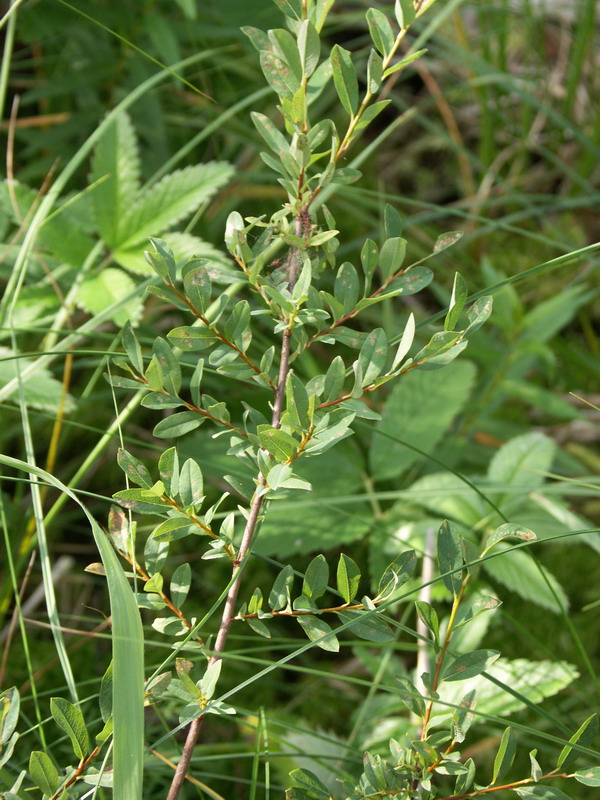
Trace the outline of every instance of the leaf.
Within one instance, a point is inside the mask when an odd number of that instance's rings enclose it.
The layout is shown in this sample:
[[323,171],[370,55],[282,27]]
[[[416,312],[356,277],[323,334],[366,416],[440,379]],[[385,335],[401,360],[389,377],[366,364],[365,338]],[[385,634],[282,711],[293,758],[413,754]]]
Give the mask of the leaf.
[[258,112],[251,112],[251,118],[256,128],[267,144],[273,151],[276,155],[289,150],[289,144],[285,137],[270,119],[264,115]]
[[419,717],[424,717],[426,710],[425,701],[412,682],[406,676],[401,676],[397,678],[400,687],[398,693],[403,704],[414,714]]
[[175,517],[167,520],[156,527],[152,533],[152,538],[158,542],[168,542],[177,540],[186,537],[195,530],[198,532],[187,517]]
[[278,9],[287,16],[293,19],[300,19],[302,16],[302,11],[301,0],[273,0]]
[[[491,483],[500,487],[494,494],[494,500],[499,506],[506,500],[507,508],[511,510],[519,504],[520,500],[524,495],[524,490],[531,491],[539,487],[544,483],[545,477],[542,473],[550,469],[556,449],[554,441],[541,433],[531,432],[514,438],[501,447],[492,460],[488,470],[488,478]],[[510,487],[519,487],[514,500],[510,491]]]
[[14,687],[2,691],[4,692],[0,693],[0,753],[3,747],[11,738],[15,730],[18,721],[20,704],[20,696],[18,690]]
[[525,800],[572,800],[566,794],[557,788],[541,784],[537,784],[518,788],[513,789],[519,796]]
[[91,182],[99,182],[91,189],[91,194],[97,228],[106,245],[112,250],[120,240],[120,229],[123,219],[138,195],[140,182],[140,167],[139,152],[134,128],[127,113],[121,112],[105,130],[96,147],[92,159]]
[[291,590],[294,580],[294,570],[290,565],[286,565],[280,572],[277,577],[270,592],[268,600],[271,610],[278,611],[285,609],[289,606],[291,597]]
[[400,365],[408,353],[413,342],[416,328],[415,318],[413,312],[409,316],[406,324],[397,350],[390,370],[392,372]]
[[330,58],[333,75],[334,84],[341,103],[343,107],[352,118],[358,109],[358,82],[355,69],[349,51],[336,44],[332,49]]
[[472,690],[462,698],[458,707],[454,711],[452,715],[452,730],[455,741],[459,743],[463,742],[469,729],[475,718],[473,711],[476,705],[476,691]]
[[512,523],[506,523],[498,527],[498,528],[485,539],[485,553],[498,542],[508,538],[516,538],[522,541],[536,541],[538,538],[534,532],[522,526]]
[[[594,713],[584,721],[580,727],[576,732],[569,740],[570,745],[575,744],[587,747],[591,746],[598,732],[598,716]],[[565,771],[569,770],[580,755],[576,750],[569,746],[565,746],[560,753],[557,763],[557,769]]]
[[471,307],[467,311],[467,319],[469,323],[464,335],[468,336],[478,330],[490,316],[493,308],[493,298],[490,296],[484,296],[475,301]]
[[50,708],[52,716],[57,724],[69,737],[71,741],[75,755],[80,761],[84,759],[89,752],[89,739],[83,715],[77,706],[62,698],[52,698],[50,704]]
[[464,233],[463,231],[450,231],[439,236],[436,241],[433,249],[433,253],[438,253],[454,245],[463,237]]
[[182,563],[174,571],[170,583],[170,596],[172,601],[176,608],[181,609],[190,589],[191,581],[191,568],[189,563]]
[[[339,652],[340,646],[338,639],[333,633],[333,629],[323,620],[315,616],[302,614],[296,618],[298,622],[306,634],[309,640],[316,643],[318,647],[326,651],[333,652]],[[328,637],[323,639],[324,635]],[[328,636],[326,634],[333,634]]]
[[329,577],[329,568],[325,558],[322,554],[318,554],[309,564],[305,572],[302,590],[302,594],[314,600],[322,596],[327,589]]
[[390,52],[394,44],[395,37],[389,21],[386,15],[378,9],[370,7],[366,14],[367,21],[371,37],[376,48],[385,57]]
[[516,753],[516,743],[512,737],[512,729],[507,726],[503,734],[499,748],[495,756],[492,779],[492,784],[496,783],[496,781],[506,775],[513,763]]
[[466,301],[468,295],[468,291],[466,283],[462,276],[457,272],[454,279],[453,288],[448,311],[444,323],[444,330],[449,331],[455,330]]
[[59,785],[59,779],[58,772],[52,761],[48,755],[41,751],[34,751],[30,753],[29,764],[29,772],[33,780],[45,796],[50,796],[55,793]]
[[122,344],[134,369],[139,373],[143,375],[144,370],[142,353],[140,345],[132,329],[129,319],[123,328],[121,335]]
[[[189,233],[167,231],[161,234],[162,241],[177,253],[180,262],[192,257],[206,259],[210,264],[209,272],[214,279],[222,279],[225,283],[230,280],[231,274],[227,270],[227,264],[224,253],[213,245],[196,236]],[[113,251],[113,259],[121,266],[130,271],[143,275],[152,275],[153,270],[144,255],[141,245],[139,243],[129,248],[119,248]]]
[[317,776],[308,770],[299,768],[291,771],[289,776],[297,787],[305,789],[309,792],[308,796],[317,800],[330,800],[331,796],[329,792],[317,777]]
[[98,314],[119,302],[119,307],[114,309],[110,317],[116,325],[121,326],[128,321],[135,323],[139,321],[142,311],[142,297],[133,297],[123,303],[124,298],[136,291],[136,285],[132,278],[120,269],[110,267],[102,269],[99,273],[85,277],[79,287],[77,294],[77,303],[84,310],[91,314]]
[[[533,557],[521,549],[514,549],[502,543],[494,548],[495,552],[504,551],[502,556],[485,560],[482,565],[490,576],[518,594],[524,599],[532,602],[557,614],[569,607],[569,600],[563,589],[554,576],[544,567],[539,566]],[[543,578],[545,574],[547,581]]]
[[281,430],[269,425],[257,425],[257,433],[261,446],[277,459],[280,463],[284,463],[290,460],[299,446],[299,442],[290,435]]
[[363,640],[378,642],[387,642],[394,641],[395,637],[394,633],[381,616],[375,613],[369,613],[357,610],[345,610],[336,613],[342,623],[352,623],[348,630],[353,635]]
[[179,477],[179,484],[178,491],[182,505],[186,508],[201,502],[203,498],[203,475],[200,467],[194,459],[188,458],[183,465]]
[[435,610],[428,602],[417,600],[415,603],[416,610],[419,617],[428,630],[433,634],[435,644],[437,646],[439,639],[439,620]]
[[196,412],[186,411],[173,414],[160,421],[155,427],[153,431],[153,435],[158,438],[174,438],[179,437],[196,429],[205,421],[205,417]]
[[398,588],[408,581],[415,569],[417,561],[417,556],[415,550],[410,550],[400,554],[394,559],[384,571],[378,585],[378,591],[377,595],[378,599],[386,599]]
[[146,488],[151,488],[154,482],[151,477],[150,473],[142,462],[122,448],[118,448],[117,457],[118,464],[129,479],[139,486]]
[[184,284],[185,294],[187,298],[198,312],[205,314],[210,304],[212,286],[210,276],[207,267],[208,262],[204,259],[192,258],[183,267],[182,272]]
[[158,465],[160,477],[165,487],[165,493],[171,498],[179,492],[179,461],[176,447],[171,447],[162,453],[159,459]]
[[220,674],[222,666],[222,659],[220,659],[210,664],[209,664],[203,677],[200,682],[200,686],[199,687],[203,698],[209,700],[213,697]]
[[422,49],[411,54],[390,66],[383,74],[384,79],[388,78],[389,76],[398,72],[419,58],[427,52],[427,49]]
[[[35,408],[56,412],[62,402],[63,394],[62,382],[54,378],[48,369],[43,368],[30,375],[22,377],[22,389],[25,402]],[[0,391],[4,389],[9,384],[14,387],[7,396],[4,390],[2,394],[12,402],[18,401],[19,385],[17,378],[17,359],[11,357],[15,355],[10,349],[0,347]],[[72,396],[68,393],[64,399],[64,412],[69,413],[76,407]],[[33,362],[31,359],[18,355],[18,364],[22,373]]]
[[339,560],[337,570],[337,588],[346,603],[351,603],[358,591],[361,575],[359,568],[353,560],[345,554],[341,554]]
[[171,330],[167,335],[168,339],[175,345],[184,350],[188,350],[197,351],[206,349],[217,343],[217,336],[210,328],[191,326],[182,326]]
[[298,79],[294,76],[292,71],[283,59],[271,51],[265,50],[260,51],[260,64],[264,75],[271,88],[279,97],[291,100],[296,92],[300,87]]
[[380,269],[383,281],[386,282],[401,269],[405,258],[407,242],[404,238],[394,237],[386,240],[381,249],[379,260]]
[[443,682],[462,681],[474,677],[486,670],[499,658],[500,653],[496,651],[483,649],[459,656],[446,667],[443,677]]
[[303,72],[308,77],[310,77],[318,65],[320,54],[320,42],[318,33],[313,23],[309,20],[304,20],[300,25],[297,32],[297,37],[298,49]]
[[463,582],[464,572],[461,568],[465,562],[461,545],[461,537],[456,526],[447,520],[442,523],[438,533],[437,543],[438,563],[443,582],[447,589],[456,597],[460,590]]
[[600,787],[600,767],[589,767],[577,771],[573,776],[577,781],[585,785],[593,787]]
[[382,421],[374,426],[374,434],[369,455],[372,477],[378,480],[394,478],[403,472],[419,458],[418,454],[403,445],[377,433],[378,431],[398,437],[426,452],[431,452],[468,399],[475,379],[475,366],[470,362],[458,362],[445,367],[443,388],[440,392],[440,378],[431,372],[415,370],[405,375],[393,388],[384,408]]
[[189,167],[169,174],[151,188],[144,191],[142,195],[122,217],[118,245],[121,250],[130,248],[150,236],[157,236],[194,211],[201,203],[209,199],[225,184],[230,180],[234,173],[233,167],[225,162],[210,162],[208,163]]

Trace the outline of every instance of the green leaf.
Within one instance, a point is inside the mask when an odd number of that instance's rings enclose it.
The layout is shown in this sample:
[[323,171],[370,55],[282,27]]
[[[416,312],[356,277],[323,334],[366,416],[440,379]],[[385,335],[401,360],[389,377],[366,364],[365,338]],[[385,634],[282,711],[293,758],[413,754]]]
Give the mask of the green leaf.
[[485,539],[485,553],[498,542],[508,538],[516,538],[522,541],[534,541],[538,538],[534,532],[522,526],[512,523],[506,523],[498,527],[498,528]]
[[163,387],[169,394],[177,396],[181,388],[182,382],[181,368],[179,362],[168,343],[159,336],[154,340],[153,347],[153,352],[156,357],[158,369],[160,373],[160,380]]
[[20,696],[18,690],[14,687],[2,691],[4,692],[0,693],[0,752],[2,749],[1,745],[5,745],[11,738],[15,730],[18,721],[20,704]]
[[122,343],[132,365],[137,372],[143,375],[144,369],[142,351],[139,343],[132,329],[130,320],[128,320],[123,328],[121,335],[122,337]]
[[302,16],[302,9],[301,0],[273,0],[278,9],[287,16],[293,19],[300,19]]
[[484,296],[475,301],[471,307],[467,311],[467,319],[469,324],[465,331],[465,336],[470,335],[479,329],[490,316],[493,308],[493,298],[490,296]]
[[117,326],[122,326],[128,321],[136,322],[140,319],[142,311],[142,297],[135,297],[122,304],[122,300],[136,290],[136,284],[131,277],[118,268],[106,267],[96,274],[86,276],[81,283],[77,292],[77,303],[84,310],[92,314],[99,314],[115,304],[120,303],[119,307],[112,312],[111,318]]
[[188,167],[165,176],[162,180],[143,193],[137,201],[123,213],[120,227],[118,244],[121,249],[130,248],[150,236],[154,236],[171,227],[195,210],[203,202],[209,199],[225,184],[230,180],[234,173],[233,167],[225,162],[210,162],[205,164]]
[[358,359],[362,372],[362,387],[367,387],[377,379],[384,371],[387,358],[388,348],[387,336],[382,328],[374,328],[367,336],[361,348]]
[[452,717],[452,726],[453,738],[459,743],[463,742],[469,729],[475,718],[473,711],[476,705],[476,691],[472,690],[465,695],[461,700],[458,708],[454,710]]
[[453,523],[445,520],[439,529],[437,541],[438,563],[443,582],[447,589],[456,597],[461,589],[465,571],[461,569],[464,563],[464,558],[461,543],[461,537],[457,528]]
[[165,492],[168,496],[172,497],[178,493],[179,487],[179,461],[176,447],[172,447],[162,453],[159,459],[158,465],[160,477],[165,487]]
[[400,365],[408,353],[413,342],[416,328],[415,318],[413,313],[411,313],[408,319],[405,327],[390,370],[392,372]]
[[266,116],[258,112],[251,112],[251,118],[257,130],[274,153],[279,156],[281,152],[287,152],[290,146],[285,137],[270,119]]
[[412,53],[399,61],[398,61],[388,68],[383,74],[384,79],[388,78],[389,76],[398,72],[419,58],[427,52],[426,48]]
[[260,62],[261,68],[266,79],[270,86],[280,98],[292,99],[295,93],[300,87],[298,80],[293,74],[291,70],[284,60],[274,53],[267,50],[260,51]]
[[351,603],[358,591],[361,575],[359,568],[353,560],[345,554],[341,554],[338,562],[337,573],[337,589],[347,604]]
[[220,659],[210,664],[209,664],[203,677],[200,682],[199,688],[204,699],[209,700],[213,697],[220,674],[222,666],[222,659]]
[[279,429],[273,427],[269,425],[264,424],[257,426],[257,433],[261,446],[275,457],[281,463],[287,462],[294,455],[300,443],[290,435]]
[[571,800],[571,798],[563,792],[557,788],[541,784],[536,784],[513,789],[519,796],[525,800]]
[[199,427],[206,419],[196,412],[185,411],[173,414],[160,421],[155,427],[153,431],[153,435],[158,438],[174,438],[179,437]]
[[[512,439],[500,448],[492,460],[488,470],[488,478],[491,484],[501,487],[494,492],[494,499],[497,505],[512,514],[522,501],[525,493],[537,489],[544,483],[545,477],[542,473],[549,471],[556,451],[556,444],[552,439],[540,433],[532,432]],[[519,492],[511,492],[510,487],[517,487]]]
[[84,759],[89,752],[89,739],[83,715],[77,706],[62,698],[52,698],[50,704],[50,708],[52,716],[57,724],[69,737],[71,741],[75,755],[80,761]]
[[[53,377],[49,370],[43,368],[28,376],[24,376],[22,380],[23,394],[26,403],[35,408],[56,412],[63,401],[63,389],[62,382]],[[17,360],[10,357],[16,354],[7,348],[0,347],[0,389],[4,389],[9,383],[15,388],[7,395],[11,402],[18,400],[19,390],[17,367]],[[67,393],[63,409],[66,413],[73,410],[75,406],[71,395]],[[32,360],[18,355],[18,362],[21,372],[34,362]],[[137,384],[136,389],[141,385]]]
[[444,323],[444,330],[449,331],[455,330],[457,324],[465,304],[468,295],[468,291],[466,283],[462,276],[457,272],[454,279],[453,288],[448,311]]
[[96,183],[91,192],[92,200],[97,228],[103,240],[110,249],[114,248],[120,240],[120,230],[125,215],[138,196],[140,175],[140,164],[138,147],[135,132],[127,113],[121,112],[111,124],[106,128],[93,153],[91,181]]
[[136,484],[144,488],[151,488],[154,483],[149,472],[143,463],[138,459],[120,447],[117,453],[117,460],[119,465],[128,478]]
[[179,484],[178,491],[182,505],[186,508],[201,502],[203,498],[203,475],[200,467],[194,459],[188,458],[182,466],[179,478]]
[[366,239],[361,250],[361,263],[365,277],[365,292],[368,292],[371,283],[372,277],[379,261],[379,250],[377,245],[372,239]]
[[322,402],[329,402],[338,398],[342,393],[345,378],[346,368],[342,358],[339,354],[331,361],[324,379]]
[[439,641],[439,622],[437,614],[434,608],[429,603],[418,600],[415,603],[417,613],[422,622],[433,635],[435,644],[437,645]]
[[585,785],[593,787],[600,787],[600,767],[589,767],[577,771],[573,776],[577,781]]
[[[569,739],[569,743],[587,747],[591,746],[598,732],[598,716],[594,713],[584,721],[580,727],[573,736]],[[570,746],[565,746],[560,753],[557,763],[557,769],[565,771],[568,771],[576,761],[580,754]]]
[[384,599],[388,597],[398,588],[408,581],[415,569],[417,561],[417,556],[415,550],[409,550],[397,556],[385,570],[379,582],[377,595],[378,599]]
[[314,774],[308,770],[299,768],[291,771],[289,777],[293,780],[296,787],[308,790],[310,799],[321,800],[330,800],[331,796],[328,790]]
[[174,570],[170,583],[170,596],[172,601],[176,608],[181,609],[190,589],[191,581],[191,568],[189,563],[183,563]]
[[351,634],[359,638],[367,641],[380,642],[389,642],[395,640],[395,636],[393,631],[381,617],[380,615],[357,610],[338,611],[336,613],[342,623],[352,622],[352,626],[348,629]]
[[[415,370],[407,374],[394,386],[384,408],[382,421],[375,426],[374,430],[400,438],[426,452],[431,452],[468,399],[475,379],[475,366],[469,362],[459,362],[445,367],[443,391],[440,391],[440,378],[431,372]],[[393,441],[386,436],[374,434],[369,455],[372,477],[378,480],[393,478],[402,473],[418,459],[419,455],[402,444]]]
[[309,564],[305,572],[302,590],[302,594],[314,600],[322,596],[327,589],[329,578],[329,568],[325,558],[322,554],[318,554]]
[[30,753],[29,764],[29,773],[34,782],[45,795],[52,796],[58,788],[59,784],[59,779],[58,772],[52,761],[48,755],[41,751],[34,751]]
[[390,52],[394,44],[395,37],[390,23],[386,15],[378,9],[370,7],[366,14],[367,21],[371,37],[376,48],[385,57]]
[[516,753],[516,743],[512,735],[512,729],[508,726],[503,733],[500,745],[495,757],[492,778],[492,784],[496,783],[496,781],[506,775],[513,763]]
[[183,326],[171,330],[167,335],[168,339],[175,345],[184,350],[190,350],[197,351],[206,349],[212,346],[218,341],[215,333],[210,328],[191,326]]
[[381,249],[379,260],[380,268],[383,281],[386,282],[401,269],[405,258],[407,242],[404,238],[397,237],[386,239]]
[[291,595],[291,590],[294,580],[294,570],[290,565],[286,565],[280,572],[277,577],[270,592],[268,600],[271,610],[278,611],[285,609],[290,605]]
[[565,592],[554,576],[545,567],[541,567],[532,556],[520,549],[514,549],[507,545],[500,543],[493,548],[495,552],[504,551],[501,556],[485,560],[483,564],[484,569],[492,578],[518,594],[523,598],[532,602],[557,614],[569,607],[569,601]]
[[320,44],[319,35],[315,27],[312,22],[308,20],[304,20],[297,29],[297,44],[303,72],[305,76],[310,77],[318,65],[320,54]]
[[332,48],[330,60],[333,72],[334,84],[341,103],[343,107],[352,118],[358,109],[358,82],[355,69],[349,52],[337,44]]
[[176,517],[166,520],[155,528],[151,535],[153,539],[158,542],[168,542],[177,540],[186,537],[195,530],[197,531],[191,522],[187,517]]
[[[304,614],[296,617],[298,622],[306,634],[309,640],[316,643],[318,647],[326,651],[333,652],[339,652],[340,646],[338,639],[333,633],[333,629],[323,620],[318,617],[311,615]],[[324,635],[328,637],[323,639]]]
[[440,235],[436,241],[433,249],[433,253],[438,253],[454,245],[463,237],[464,233],[463,231],[451,231]]
[[348,262],[344,262],[340,267],[337,273],[334,288],[334,295],[336,299],[343,306],[344,314],[346,314],[353,310],[359,295],[359,286],[358,275],[353,265]]
[[204,315],[211,302],[211,292],[212,288],[210,276],[207,267],[209,263],[206,259],[192,258],[184,265],[182,271],[185,293],[187,298],[198,312]]
[[414,685],[406,676],[401,676],[396,679],[400,686],[398,693],[403,704],[414,714],[419,717],[424,717],[426,710],[425,701]]
[[500,653],[492,650],[478,650],[458,657],[447,666],[444,672],[443,678],[443,682],[462,681],[474,677],[486,670],[499,658]]

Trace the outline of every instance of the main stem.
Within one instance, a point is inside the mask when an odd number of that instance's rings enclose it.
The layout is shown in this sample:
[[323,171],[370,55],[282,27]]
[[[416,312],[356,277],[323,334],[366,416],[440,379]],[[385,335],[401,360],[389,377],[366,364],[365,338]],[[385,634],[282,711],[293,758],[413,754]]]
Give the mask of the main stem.
[[[233,563],[232,582],[224,606],[220,625],[211,657],[208,662],[209,666],[219,660],[225,647],[233,618],[241,583],[242,572],[241,566],[252,544],[265,495],[260,492],[255,492],[252,499],[246,525],[236,559]],[[203,717],[199,715],[190,725],[181,757],[178,764],[166,800],[176,800],[182,787],[201,728]],[[287,327],[283,334],[278,378],[274,398],[271,425],[279,429],[285,394],[285,387],[289,371],[289,363],[291,339],[291,328]],[[296,282],[302,252],[296,248],[291,248],[286,261],[289,276],[288,289],[292,290]],[[302,209],[295,222],[295,234],[299,237],[305,236],[307,209]],[[263,487],[266,480],[260,472],[257,478],[259,488]]]

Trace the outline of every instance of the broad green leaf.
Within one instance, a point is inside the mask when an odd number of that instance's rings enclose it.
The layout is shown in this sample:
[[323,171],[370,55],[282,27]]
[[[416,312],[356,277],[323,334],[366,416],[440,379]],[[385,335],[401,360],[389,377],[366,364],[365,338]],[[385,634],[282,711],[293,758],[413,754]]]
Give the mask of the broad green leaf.
[[303,583],[302,594],[314,600],[322,596],[327,589],[329,577],[329,568],[325,558],[322,554],[318,554],[309,564],[305,572]]
[[359,284],[358,275],[353,265],[348,262],[344,262],[340,267],[337,273],[334,288],[334,296],[343,307],[344,315],[353,310],[357,302],[359,294]]
[[119,465],[128,478],[136,484],[144,488],[151,488],[154,483],[148,470],[142,462],[122,448],[118,448],[117,459]]
[[341,554],[339,560],[337,570],[337,588],[346,603],[351,603],[357,594],[361,576],[360,570],[354,561],[345,554]]
[[[494,494],[494,501],[499,505],[506,503],[506,508],[511,511],[521,503],[525,493],[539,488],[545,481],[544,473],[550,470],[556,449],[554,441],[541,433],[531,432],[512,439],[502,446],[491,461],[488,471],[488,478],[491,484],[499,487]],[[511,489],[517,489],[513,497]]]
[[571,798],[562,791],[554,787],[541,784],[534,784],[536,785],[526,786],[513,789],[519,796],[525,800],[571,800]]
[[407,242],[404,238],[397,237],[386,239],[381,249],[379,260],[380,269],[383,281],[386,282],[401,269],[405,258]]
[[302,16],[302,7],[301,0],[272,0],[280,11],[287,16],[293,19],[300,19]]
[[342,623],[352,622],[352,625],[347,629],[349,634],[368,641],[381,642],[387,642],[394,641],[395,635],[393,631],[379,614],[356,610],[337,611],[336,613]]
[[173,414],[160,421],[155,427],[153,431],[153,435],[158,438],[174,438],[179,437],[196,429],[205,421],[205,417],[196,412],[186,411]]
[[470,362],[461,361],[450,365],[444,369],[443,391],[440,391],[440,377],[432,372],[415,370],[407,374],[394,386],[384,408],[382,421],[375,426],[369,457],[373,477],[379,480],[394,478],[403,472],[419,458],[418,454],[401,444],[381,435],[377,435],[377,431],[394,436],[427,452],[431,452],[467,401],[475,379],[475,366]]
[[182,271],[185,293],[187,298],[198,312],[204,314],[209,306],[211,299],[211,291],[212,287],[208,267],[209,262],[204,259],[196,258],[191,258],[184,266]]
[[527,528],[513,523],[506,523],[498,527],[498,528],[485,539],[485,551],[487,552],[495,544],[507,538],[516,538],[522,541],[533,541],[537,540],[536,534]]
[[266,116],[258,112],[252,112],[251,115],[252,120],[257,130],[274,153],[278,155],[282,152],[287,152],[289,148],[289,143],[274,123]]
[[39,751],[34,751],[30,753],[29,764],[29,774],[35,783],[44,795],[51,796],[55,793],[59,785],[59,779],[58,772],[51,759],[45,752]]
[[158,542],[168,542],[183,538],[187,536],[195,530],[198,531],[187,517],[175,517],[166,520],[155,528],[152,534],[152,538]]
[[268,30],[267,34],[271,45],[272,52],[283,60],[287,68],[287,73],[286,78],[291,89],[295,92],[300,86],[302,79],[302,68],[300,56],[296,40],[288,30],[280,28]]
[[156,357],[157,363],[157,367],[160,373],[160,381],[162,386],[169,394],[177,396],[181,388],[182,382],[181,368],[178,360],[168,342],[158,336],[154,341],[153,346],[153,352]]
[[507,727],[502,736],[500,745],[495,757],[493,769],[492,784],[496,783],[496,781],[506,775],[513,763],[516,753],[516,743],[512,735],[512,729]]
[[178,491],[182,505],[186,508],[200,502],[203,497],[203,475],[200,467],[194,459],[188,458],[182,466],[179,478],[179,484]]
[[75,755],[80,761],[84,759],[89,752],[89,739],[88,734],[83,716],[78,707],[66,700],[61,698],[52,698],[50,704],[50,708],[52,716],[57,724],[69,737],[71,741]]
[[404,29],[410,25],[415,19],[415,9],[412,0],[395,0],[394,9],[395,16],[400,29]]
[[209,700],[213,697],[220,674],[222,666],[222,659],[219,659],[208,666],[204,675],[200,682],[199,687],[203,698]]
[[229,181],[234,172],[233,167],[225,162],[210,162],[205,164],[188,167],[165,176],[161,181],[143,193],[137,201],[123,214],[119,232],[119,249],[127,249],[151,236],[156,236],[172,226],[191,213],[203,202],[209,199],[225,184]]
[[218,340],[216,335],[210,328],[190,326],[183,326],[171,330],[167,335],[169,340],[178,347],[184,350],[203,350],[208,348],[215,344]]
[[[310,641],[314,642],[322,649],[331,652],[339,652],[340,646],[337,637],[333,634],[331,626],[318,617],[312,615],[305,614],[295,617]],[[328,637],[323,639],[324,635]]]
[[[598,715],[594,713],[584,721],[580,727],[576,732],[569,740],[570,745],[575,744],[587,747],[592,745],[598,731]],[[570,746],[565,746],[560,753],[557,763],[557,769],[564,771],[569,771],[579,756],[579,753]]]
[[476,676],[486,670],[498,659],[500,655],[497,651],[489,650],[479,650],[466,654],[462,655],[453,660],[444,670],[443,677],[444,682],[462,681]]
[[372,40],[376,48],[384,57],[391,51],[395,39],[393,31],[387,16],[381,10],[374,8],[369,8],[366,15],[368,25]]
[[304,75],[310,77],[316,68],[318,64],[320,56],[320,42],[317,30],[311,21],[305,19],[298,28],[297,35],[298,48],[302,67]]
[[490,316],[493,308],[493,298],[490,296],[484,296],[475,301],[471,307],[467,311],[467,319],[469,324],[465,331],[465,336],[470,335],[479,329]]
[[171,497],[175,496],[179,490],[179,461],[176,447],[171,447],[162,453],[159,458],[158,465],[160,477],[165,487],[166,494]]
[[267,50],[260,51],[260,62],[261,68],[266,79],[273,91],[281,98],[293,99],[294,93],[301,87],[299,83],[284,60],[274,53]]
[[428,630],[432,633],[436,647],[439,641],[439,620],[435,610],[428,602],[417,600],[415,603],[416,610],[419,617]]
[[[48,369],[42,368],[31,375],[23,378],[22,386],[23,394],[26,403],[34,408],[55,412],[61,404],[63,395],[63,387],[61,381],[54,378]],[[11,403],[17,401],[19,394],[19,385],[17,381],[17,359],[13,358],[14,352],[6,348],[0,347],[0,390],[9,383],[15,387],[8,397]],[[74,409],[75,405],[72,395],[66,394],[63,410],[68,413]],[[32,360],[18,355],[18,364],[21,371],[34,362]]]
[[366,387],[372,384],[384,371],[387,358],[388,348],[387,336],[382,328],[376,328],[369,333],[364,341],[360,351],[358,361],[362,371],[362,387]]
[[396,679],[401,687],[397,690],[403,704],[414,714],[419,717],[424,717],[426,708],[424,699],[412,682],[406,676],[401,676]]
[[585,785],[593,787],[600,787],[600,767],[589,767],[577,771],[573,776],[577,781]]
[[456,597],[461,588],[465,570],[460,569],[464,563],[464,558],[460,534],[457,528],[453,523],[446,520],[442,524],[438,532],[437,543],[438,564],[444,585]]
[[[79,287],[77,294],[77,303],[84,310],[92,314],[97,314],[122,300],[136,289],[136,284],[131,277],[119,269],[110,267],[102,269],[99,273],[86,276]],[[134,297],[123,304],[111,314],[111,318],[117,325],[122,326],[128,321],[135,323],[139,321],[142,311],[142,298]]]
[[294,570],[290,565],[286,565],[280,572],[277,577],[270,592],[268,600],[271,610],[276,611],[282,610],[289,606],[291,597],[291,590],[294,580]]
[[309,792],[308,796],[317,800],[330,800],[331,796],[328,790],[314,774],[308,770],[299,768],[291,771],[289,776],[294,782],[297,787],[305,789]]
[[371,50],[368,61],[367,76],[367,83],[369,90],[374,95],[378,90],[382,80],[383,70],[381,57],[376,50]]
[[119,243],[123,219],[137,198],[140,184],[140,164],[138,147],[134,129],[127,113],[122,111],[105,131],[95,148],[92,160],[92,171],[91,180],[96,183],[91,193],[96,223],[99,232],[107,246],[112,249]]
[[338,96],[343,107],[351,117],[355,114],[358,108],[358,82],[355,69],[352,61],[351,54],[346,50],[337,44],[332,48],[330,60],[333,72],[334,83]]
[[180,609],[185,601],[189,591],[191,583],[191,568],[189,563],[183,563],[178,566],[173,573],[170,583],[170,596],[173,603],[176,607]]
[[503,551],[502,555],[494,558],[486,559],[483,563],[483,567],[490,576],[501,583],[510,590],[516,592],[524,599],[532,602],[555,613],[561,613],[561,608],[568,609],[569,601],[565,592],[554,576],[545,567],[541,567],[531,555],[522,549],[514,549],[505,544],[501,543],[494,547],[494,554]]
[[281,430],[268,425],[258,425],[257,432],[260,444],[265,449],[281,463],[287,462],[294,455],[300,443],[290,435]]
[[324,380],[322,402],[329,402],[338,398],[342,393],[345,378],[346,370],[344,362],[341,356],[337,355],[331,362],[329,366]]

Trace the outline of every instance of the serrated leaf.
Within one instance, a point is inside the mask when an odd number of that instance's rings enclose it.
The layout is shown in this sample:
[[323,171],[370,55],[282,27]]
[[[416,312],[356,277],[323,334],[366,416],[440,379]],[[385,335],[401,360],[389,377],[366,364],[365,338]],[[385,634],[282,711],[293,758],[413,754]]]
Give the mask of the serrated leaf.
[[[333,633],[330,625],[318,617],[306,614],[302,614],[296,618],[298,622],[303,629],[310,641],[315,642],[318,647],[329,652],[339,652],[340,646],[338,639]],[[323,639],[324,635],[328,637]],[[328,636],[326,634],[333,634]]]
[[52,698],[50,704],[50,708],[52,716],[57,724],[69,737],[71,741],[75,755],[81,762],[89,752],[89,739],[83,715],[77,706],[62,698]]
[[565,592],[552,573],[537,563],[533,557],[521,549],[514,549],[507,545],[500,543],[494,547],[494,552],[503,551],[503,555],[485,560],[482,565],[486,571],[493,579],[498,581],[510,590],[515,592],[523,598],[532,602],[557,614],[569,607],[569,601]]
[[361,574],[357,565],[351,558],[344,554],[340,554],[337,570],[337,588],[346,603],[350,603],[357,594],[360,581]]
[[176,608],[180,609],[185,601],[189,591],[191,583],[191,568],[189,563],[183,563],[177,567],[173,573],[170,583],[170,593],[171,599]]
[[303,581],[302,594],[314,600],[322,596],[327,589],[329,577],[329,568],[325,558],[322,554],[318,554],[310,563],[306,569]]
[[[77,294],[77,302],[80,307],[91,314],[98,314],[124,299],[136,289],[136,285],[132,278],[119,269],[110,267],[102,269],[99,273],[85,277],[79,287]],[[111,315],[111,319],[118,325],[122,326],[128,321],[137,322],[140,318],[142,310],[142,297],[134,297],[121,304]]]
[[453,660],[445,669],[443,677],[443,682],[462,681],[474,677],[486,670],[499,658],[500,653],[496,651],[483,649],[462,655]]
[[334,84],[342,106],[351,117],[355,114],[358,108],[358,82],[355,69],[349,52],[337,44],[332,48],[330,60],[333,73]]
[[123,218],[135,200],[139,192],[140,164],[138,147],[135,132],[127,112],[121,112],[107,128],[95,148],[92,159],[92,182],[97,182],[91,193],[95,219],[98,230],[107,246],[112,249],[116,246],[120,239],[120,230]]
[[[488,478],[491,484],[506,488],[498,489],[494,494],[495,503],[501,507],[506,501],[506,508],[512,514],[524,496],[524,489],[528,492],[540,487],[545,479],[543,472],[549,471],[556,451],[556,444],[552,439],[540,433],[532,432],[514,438],[502,446],[491,461],[488,471]],[[519,492],[515,495],[509,491],[509,487],[519,487]]]
[[29,764],[29,773],[34,782],[44,794],[50,796],[55,793],[59,785],[59,779],[58,772],[52,761],[48,755],[41,751],[34,751],[30,753]]
[[226,162],[210,162],[190,167],[171,173],[141,195],[139,199],[123,215],[119,231],[118,248],[125,250],[153,235],[156,236],[172,226],[191,213],[203,202],[211,198],[233,176],[234,168]]

